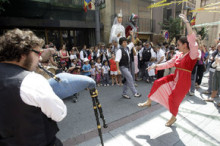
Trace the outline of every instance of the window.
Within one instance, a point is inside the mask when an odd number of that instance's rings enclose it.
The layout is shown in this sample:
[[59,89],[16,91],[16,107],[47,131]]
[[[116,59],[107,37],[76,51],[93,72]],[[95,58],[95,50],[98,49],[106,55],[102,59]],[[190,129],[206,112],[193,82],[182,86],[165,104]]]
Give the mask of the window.
[[208,4],[210,0],[201,0],[200,7],[203,7]]

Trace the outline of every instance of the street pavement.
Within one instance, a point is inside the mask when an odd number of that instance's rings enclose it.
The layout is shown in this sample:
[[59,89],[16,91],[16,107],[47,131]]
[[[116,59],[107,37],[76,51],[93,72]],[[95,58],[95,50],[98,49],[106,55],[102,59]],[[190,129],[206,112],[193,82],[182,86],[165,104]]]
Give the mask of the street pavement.
[[[99,93],[99,98],[102,105],[105,118],[108,124],[108,128],[102,128],[105,146],[146,146],[150,145],[157,146],[180,146],[187,145],[191,146],[202,145],[220,145],[220,118],[219,114],[220,110],[214,103],[205,103],[202,99],[209,97],[206,95],[201,93],[207,89],[207,82],[208,78],[206,73],[201,88],[196,91],[194,96],[186,96],[179,109],[176,123],[170,128],[165,126],[166,121],[171,117],[169,111],[160,105],[154,102],[151,107],[143,108],[139,108],[137,104],[146,100],[147,95],[150,91],[152,84],[148,84],[143,81],[137,82],[138,86],[137,88],[142,95],[142,97],[138,98],[133,97],[130,99],[125,99],[121,97],[122,87],[117,86],[103,87],[98,87]],[[65,146],[71,146],[75,145],[82,146],[100,146],[100,139],[98,136],[97,128],[91,99],[87,90],[84,91],[79,94],[79,101],[73,104],[71,98],[64,101],[68,109],[68,115],[63,121],[58,124],[60,130],[57,135],[63,142]],[[102,124],[101,118],[100,120]]]

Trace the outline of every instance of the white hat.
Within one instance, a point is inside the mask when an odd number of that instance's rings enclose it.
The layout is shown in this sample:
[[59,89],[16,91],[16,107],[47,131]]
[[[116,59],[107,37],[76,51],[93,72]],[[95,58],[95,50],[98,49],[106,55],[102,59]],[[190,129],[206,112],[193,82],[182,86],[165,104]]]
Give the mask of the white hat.
[[120,11],[121,12],[117,14],[117,17],[123,17],[121,8]]
[[85,62],[89,61],[89,59],[87,58],[85,58],[84,61]]

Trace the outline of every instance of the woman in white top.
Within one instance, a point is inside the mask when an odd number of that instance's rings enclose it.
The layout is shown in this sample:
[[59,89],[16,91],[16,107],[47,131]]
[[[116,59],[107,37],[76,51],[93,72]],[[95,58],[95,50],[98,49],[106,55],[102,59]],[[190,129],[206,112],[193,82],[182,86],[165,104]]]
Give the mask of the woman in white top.
[[[215,68],[216,68],[213,78],[213,87],[211,97],[206,100],[207,101],[214,101],[214,99],[216,96],[220,87],[220,43],[219,43],[216,48],[217,48],[217,52],[218,51],[215,57],[215,61],[212,63],[212,67]],[[218,106],[220,106],[220,103],[218,103]]]
[[[159,47],[161,46],[155,46],[156,54],[156,61],[157,59],[156,64],[160,64],[166,62],[165,54],[163,50]],[[164,76],[164,69],[162,70],[158,70],[157,75],[157,79],[158,79]]]

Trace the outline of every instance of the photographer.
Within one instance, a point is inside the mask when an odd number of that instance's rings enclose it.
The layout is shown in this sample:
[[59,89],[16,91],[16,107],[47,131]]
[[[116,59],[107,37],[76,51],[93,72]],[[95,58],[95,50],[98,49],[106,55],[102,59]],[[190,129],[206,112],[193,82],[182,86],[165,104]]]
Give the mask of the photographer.
[[80,52],[80,58],[83,62],[85,58],[88,58],[87,46],[85,44]]
[[56,55],[56,52],[54,48],[46,48],[48,49],[44,49],[42,55],[41,53],[40,62],[45,66],[47,66],[52,65],[57,67],[58,66],[56,62],[54,60],[53,56]]

